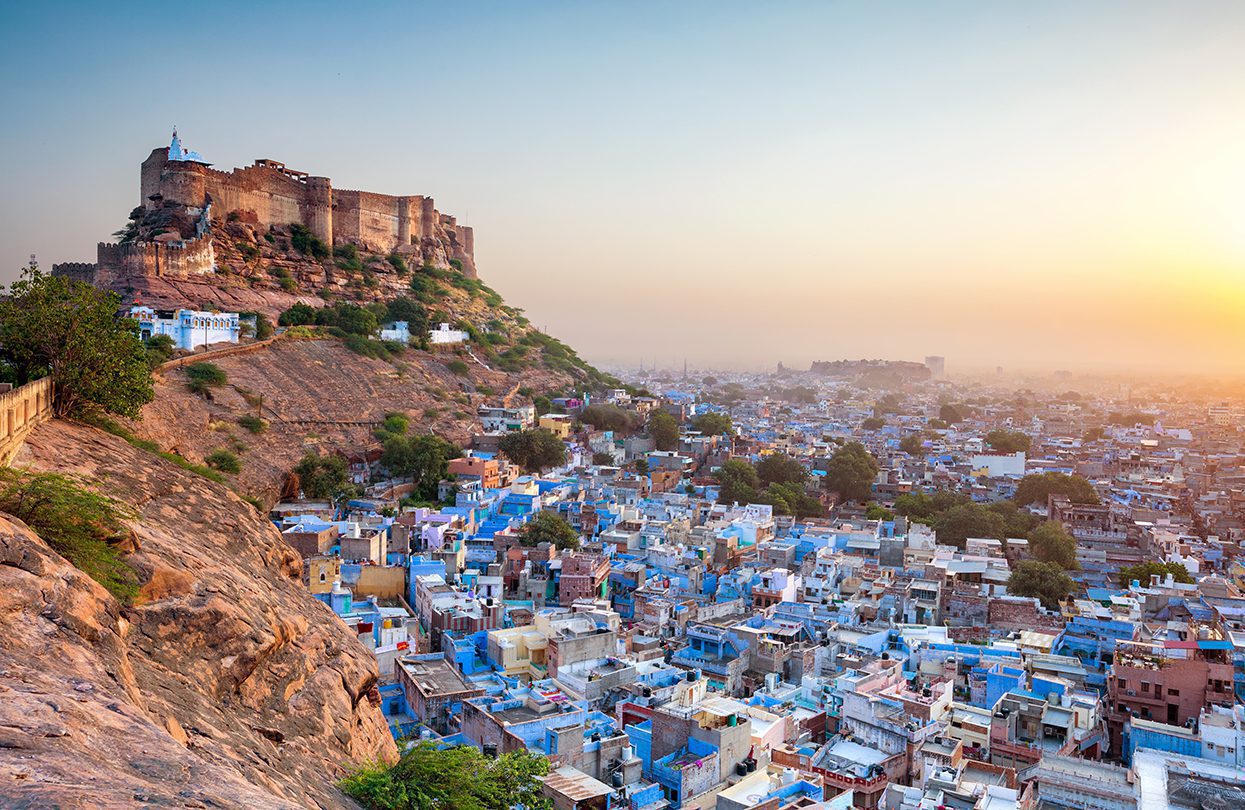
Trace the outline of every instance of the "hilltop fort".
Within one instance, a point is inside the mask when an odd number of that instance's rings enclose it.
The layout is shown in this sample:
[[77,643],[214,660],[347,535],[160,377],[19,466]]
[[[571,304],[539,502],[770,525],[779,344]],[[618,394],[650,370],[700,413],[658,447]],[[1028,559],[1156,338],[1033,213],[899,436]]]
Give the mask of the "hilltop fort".
[[140,201],[115,242],[100,242],[94,263],[64,263],[53,267],[55,273],[78,277],[127,297],[172,304],[210,302],[226,306],[275,311],[324,290],[341,292],[351,285],[371,287],[379,297],[405,288],[407,282],[385,277],[408,267],[428,266],[455,270],[470,278],[476,278],[473,231],[437,209],[433,198],[421,195],[395,196],[364,191],[335,189],[330,179],[289,168],[276,160],[258,159],[249,167],[218,171],[197,152],[186,149],[175,129],[169,146],[154,148],[140,166]]

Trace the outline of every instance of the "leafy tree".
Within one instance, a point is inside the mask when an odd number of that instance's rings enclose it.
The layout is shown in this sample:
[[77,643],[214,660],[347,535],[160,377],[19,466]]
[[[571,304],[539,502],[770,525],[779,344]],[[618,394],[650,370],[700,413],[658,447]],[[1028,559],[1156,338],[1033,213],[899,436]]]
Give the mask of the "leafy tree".
[[458,456],[459,450],[455,445],[432,434],[407,435],[404,428],[401,432],[387,433],[382,442],[383,450],[380,462],[394,475],[411,478],[418,498],[422,500],[436,500],[438,493],[439,482],[446,476],[448,461]]
[[939,419],[948,425],[954,424],[964,420],[965,416],[960,406],[949,404],[945,404],[940,407]]
[[1155,415],[1138,412],[1123,413],[1117,412],[1111,412],[1107,420],[1108,424],[1129,427],[1134,427],[1138,425],[1152,426],[1156,420]]
[[1000,514],[980,504],[974,503],[962,503],[939,513],[935,516],[932,523],[939,543],[954,545],[963,548],[966,538],[973,537],[1005,539],[1005,521]]
[[678,446],[679,430],[678,422],[672,415],[661,409],[653,413],[649,420],[648,427],[649,434],[654,440],[657,449],[665,451],[674,450]]
[[719,488],[719,501],[726,503],[749,503],[755,499],[761,482],[756,469],[746,461],[739,459],[729,459],[721,465],[715,475]]
[[539,471],[564,464],[566,459],[566,448],[562,441],[546,428],[535,428],[506,434],[499,442],[499,449],[509,459],[524,469]]
[[1031,438],[1022,432],[1002,429],[996,429],[989,431],[985,437],[985,442],[996,452],[1008,454],[1022,451],[1027,452],[1031,445]]
[[708,412],[697,416],[692,421],[693,429],[707,435],[734,435],[735,431],[732,421],[729,415],[721,413]]
[[1149,585],[1152,574],[1164,579],[1170,573],[1176,583],[1192,584],[1194,579],[1183,564],[1174,562],[1147,561],[1136,565],[1122,568],[1117,572],[1117,577],[1120,587],[1127,588],[1133,581],[1137,581],[1144,587]]
[[1076,558],[1076,543],[1074,538],[1066,532],[1062,524],[1057,521],[1049,520],[1042,523],[1029,534],[1029,546],[1032,557],[1038,561],[1054,563],[1067,570],[1074,570],[1079,568]]
[[897,414],[901,413],[901,406],[899,398],[895,393],[888,393],[876,402],[873,409],[874,416],[881,417],[890,414]]
[[121,298],[77,280],[42,273],[33,263],[9,289],[8,294],[0,303],[0,357],[18,385],[49,376],[55,385],[53,408],[57,416],[80,415],[101,411],[138,419],[142,406],[155,397],[148,353],[141,340],[137,322],[117,316]]
[[336,502],[352,495],[355,489],[349,478],[348,468],[344,459],[336,455],[322,456],[309,452],[293,470],[298,477],[299,485],[306,497],[315,500],[327,500]]
[[291,223],[289,227],[291,234],[291,246],[296,250],[305,255],[309,255],[318,260],[326,259],[331,253],[329,246],[317,237],[313,235],[307,227],[299,223]]
[[1012,501],[1000,501],[988,504],[987,508],[1001,516],[1004,521],[1004,536],[1008,538],[1015,537],[1026,537],[1040,522],[1038,518],[1027,510],[1022,509]]
[[928,420],[928,428],[935,430],[942,430],[949,427],[949,423],[939,418],[935,418]]
[[1092,427],[1086,430],[1082,439],[1083,442],[1093,442],[1103,440],[1106,436],[1106,428],[1098,426],[1100,427]]
[[885,419],[877,416],[872,416],[864,419],[861,424],[862,429],[872,431],[878,430],[885,426]]
[[582,409],[579,415],[580,421],[599,430],[606,430],[624,434],[630,433],[639,427],[643,422],[642,418],[634,412],[625,410],[615,405],[609,404],[593,404]]
[[285,326],[315,325],[317,309],[307,304],[299,302],[294,304],[283,312],[278,319],[278,325]]
[[919,433],[914,433],[903,437],[899,443],[900,450],[910,455],[916,456],[921,454],[923,450],[924,438],[923,434]]
[[143,344],[146,352],[148,364],[153,370],[157,367],[171,359],[176,350],[176,345],[171,336],[163,334],[159,334],[143,339]]
[[888,521],[894,519],[895,515],[892,511],[887,509],[876,502],[872,502],[867,505],[865,515],[867,519]]
[[1076,589],[1076,584],[1058,563],[1033,560],[1023,560],[1016,565],[1009,578],[1007,590],[1014,595],[1038,598],[1044,607],[1057,610],[1060,601],[1066,598]]
[[548,774],[550,763],[547,758],[522,749],[489,759],[475,746],[439,747],[433,742],[419,742],[404,753],[398,763],[391,767],[379,762],[358,768],[341,782],[341,789],[369,810],[496,810],[509,810],[518,805],[528,810],[552,810],[552,802],[542,794],[539,777]]
[[549,543],[561,550],[578,548],[580,543],[579,536],[566,520],[555,512],[542,510],[535,513],[518,531],[519,543],[524,546],[534,547],[542,543]]
[[612,454],[605,452],[594,452],[592,456],[592,464],[599,466],[609,466],[614,464],[614,457]]
[[1099,498],[1091,483],[1083,477],[1054,472],[1025,475],[1017,486],[1016,492],[1013,498],[1014,502],[1021,506],[1037,503],[1044,506],[1048,501],[1048,497],[1053,494],[1066,496],[1070,502],[1080,504],[1099,504]]
[[868,496],[879,468],[876,461],[860,442],[848,442],[834,452],[827,465],[825,480],[825,486],[828,491],[836,492],[845,500],[863,500]]
[[819,500],[807,494],[800,485],[793,483],[772,483],[764,490],[756,494],[752,502],[772,505],[777,514],[805,517],[821,516],[825,511]]
[[762,457],[755,467],[756,473],[759,477],[762,484],[766,486],[773,484],[797,484],[802,486],[808,480],[808,473],[804,466],[796,459],[784,453],[772,453]]
[[641,457],[636,459],[634,462],[635,471],[639,474],[644,475],[649,472],[649,465],[647,459]]
[[40,473],[10,468],[0,468],[0,510],[22,521],[54,550],[76,567],[98,582],[122,603],[129,603],[138,593],[138,576],[123,558],[119,545],[130,536],[124,521],[133,517],[119,502],[85,488],[78,479],[55,473]]
[[393,321],[405,321],[413,340],[421,347],[426,347],[428,340],[428,332],[430,328],[430,321],[425,307],[413,298],[403,296],[396,298],[387,303],[386,320]]

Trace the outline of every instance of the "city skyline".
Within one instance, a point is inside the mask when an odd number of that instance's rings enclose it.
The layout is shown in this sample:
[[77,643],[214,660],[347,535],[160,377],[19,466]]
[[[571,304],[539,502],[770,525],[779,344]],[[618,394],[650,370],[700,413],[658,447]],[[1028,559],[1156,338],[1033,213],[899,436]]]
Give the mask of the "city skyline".
[[628,367],[677,345],[694,366],[755,368],[843,357],[948,358],[948,367],[1240,373],[1245,303],[1245,100],[1245,9],[1232,4],[1050,4],[1038,10],[956,3],[862,8],[816,4],[686,4],[630,10],[555,4],[520,10],[492,4],[466,10],[392,5],[303,16],[280,2],[260,9],[221,7],[172,35],[158,5],[124,15],[78,3],[11,9],[4,34],[5,106],[22,120],[5,135],[4,172],[14,190],[0,199],[5,283],[33,252],[43,264],[89,260],[137,202],[136,165],[178,125],[188,145],[225,170],[267,156],[349,187],[428,195],[474,230],[481,278],[594,363]]

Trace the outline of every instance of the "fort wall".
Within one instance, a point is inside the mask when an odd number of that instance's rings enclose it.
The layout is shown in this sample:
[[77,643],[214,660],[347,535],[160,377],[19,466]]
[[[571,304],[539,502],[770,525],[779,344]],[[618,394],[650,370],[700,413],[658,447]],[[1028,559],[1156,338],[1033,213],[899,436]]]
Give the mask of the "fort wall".
[[[138,276],[185,278],[213,273],[215,268],[214,248],[210,236],[203,236],[182,242],[168,242],[100,243],[97,247],[97,266],[93,281],[100,286],[107,286],[122,278]],[[60,273],[63,266],[58,266],[55,271]]]
[[0,463],[7,465],[32,429],[53,417],[53,385],[50,378],[43,378],[0,394]]
[[396,196],[357,190],[334,189],[329,178],[313,176],[289,169],[276,161],[258,160],[254,165],[225,172],[195,162],[167,160],[168,149],[158,148],[141,164],[141,202],[147,209],[169,202],[201,209],[209,203],[222,217],[232,211],[253,213],[258,222],[265,225],[303,224],[327,244],[355,243],[376,253],[395,251],[427,253],[426,247],[445,260],[461,261],[465,273],[475,276],[474,239],[470,228],[458,225],[455,218],[436,210],[434,199],[420,195]]

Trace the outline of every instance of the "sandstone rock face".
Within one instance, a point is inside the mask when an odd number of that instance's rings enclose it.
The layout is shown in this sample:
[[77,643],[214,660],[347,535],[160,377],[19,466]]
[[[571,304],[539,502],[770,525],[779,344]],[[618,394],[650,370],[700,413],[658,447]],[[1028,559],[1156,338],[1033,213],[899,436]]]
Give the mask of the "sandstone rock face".
[[78,475],[132,508],[135,552],[127,556],[145,583],[138,602],[127,609],[18,522],[0,514],[0,806],[8,808],[116,808],[140,806],[258,808],[352,806],[334,786],[346,762],[396,758],[396,749],[376,702],[377,672],[370,654],[326,607],[312,598],[298,582],[302,561],[268,522],[228,490],[91,428],[56,420],[34,430],[14,465]]
[[[286,339],[248,353],[212,360],[227,373],[228,382],[205,397],[189,392],[184,371],[170,371],[157,378],[155,400],[144,408],[144,419],[130,426],[135,433],[198,463],[216,448],[245,445],[237,488],[268,503],[275,502],[287,474],[305,453],[354,452],[375,443],[371,427],[391,411],[409,414],[412,431],[431,432],[462,444],[480,427],[475,415],[480,403],[498,403],[503,395],[522,385],[537,390],[565,389],[571,382],[568,376],[531,368],[517,375],[488,370],[469,360],[467,377],[448,372],[445,364],[456,356],[410,351],[399,364],[364,357],[347,349],[340,341]],[[270,424],[264,432],[254,435],[236,424],[239,416],[259,414]]]

